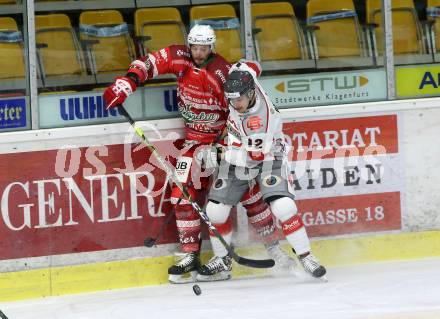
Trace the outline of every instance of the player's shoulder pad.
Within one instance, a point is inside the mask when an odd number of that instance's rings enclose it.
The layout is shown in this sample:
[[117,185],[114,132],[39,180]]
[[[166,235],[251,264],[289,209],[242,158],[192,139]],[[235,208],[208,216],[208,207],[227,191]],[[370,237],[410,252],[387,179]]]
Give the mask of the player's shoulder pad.
[[228,74],[228,70],[230,66],[230,65],[221,55],[215,54],[214,59],[209,63],[207,67],[207,71],[216,76],[223,85],[226,81],[226,79]]
[[190,59],[191,57],[190,51],[187,45],[172,45],[168,47],[170,53],[173,57],[180,58],[184,58]]

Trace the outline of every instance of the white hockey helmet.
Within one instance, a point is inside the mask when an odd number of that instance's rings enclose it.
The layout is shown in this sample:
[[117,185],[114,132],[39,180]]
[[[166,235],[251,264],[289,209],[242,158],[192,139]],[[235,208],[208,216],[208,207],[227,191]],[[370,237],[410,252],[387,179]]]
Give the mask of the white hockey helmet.
[[200,45],[211,45],[211,49],[213,49],[216,41],[216,38],[215,33],[212,27],[208,25],[203,25],[195,24],[191,29],[188,35],[188,45],[193,45],[191,44]]

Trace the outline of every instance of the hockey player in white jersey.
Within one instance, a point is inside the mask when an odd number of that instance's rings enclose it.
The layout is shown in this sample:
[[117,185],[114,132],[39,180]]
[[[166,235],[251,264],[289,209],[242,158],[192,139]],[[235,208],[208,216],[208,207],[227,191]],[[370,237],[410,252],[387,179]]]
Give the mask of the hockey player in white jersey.
[[[227,121],[228,137],[228,145],[219,169],[218,177],[213,183],[208,196],[209,201],[206,208],[206,213],[218,230],[226,229],[222,234],[226,241],[231,242],[232,230],[221,226],[228,220],[232,206],[238,203],[242,195],[248,188],[250,183],[255,182],[259,184],[264,201],[270,205],[272,213],[276,216],[281,223],[283,233],[306,272],[317,278],[325,279],[326,270],[311,252],[310,242],[301,218],[298,214],[296,205],[294,201],[293,188],[289,180],[290,172],[286,169],[287,157],[281,117],[258,82],[254,70],[244,62],[239,62],[231,67],[225,87],[225,95],[229,104],[230,113]],[[211,234],[210,238],[214,254],[213,258],[199,269],[197,280],[202,281],[222,280],[231,278],[231,259],[224,247],[216,237]]]

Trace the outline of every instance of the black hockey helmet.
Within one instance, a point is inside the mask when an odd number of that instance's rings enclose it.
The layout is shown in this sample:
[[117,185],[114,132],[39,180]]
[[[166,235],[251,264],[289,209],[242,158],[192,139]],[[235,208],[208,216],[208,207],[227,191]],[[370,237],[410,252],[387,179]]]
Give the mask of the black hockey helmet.
[[226,98],[229,99],[239,98],[239,97],[249,93],[255,89],[255,83],[253,77],[249,71],[243,71],[235,70],[229,74],[228,78],[224,86],[224,90]]

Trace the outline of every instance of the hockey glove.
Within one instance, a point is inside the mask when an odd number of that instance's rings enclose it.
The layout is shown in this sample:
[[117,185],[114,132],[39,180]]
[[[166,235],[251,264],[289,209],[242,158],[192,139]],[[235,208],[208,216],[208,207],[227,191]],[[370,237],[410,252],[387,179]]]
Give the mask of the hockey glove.
[[219,164],[221,157],[222,151],[222,147],[214,146],[205,146],[201,148],[200,148],[198,152],[196,153],[195,158],[197,160],[201,167],[205,169],[209,169],[216,168]]
[[116,77],[115,82],[106,89],[103,94],[103,98],[107,109],[115,107],[124,103],[128,96],[129,96],[136,90],[137,86],[135,82],[131,78],[123,76],[125,77]]

